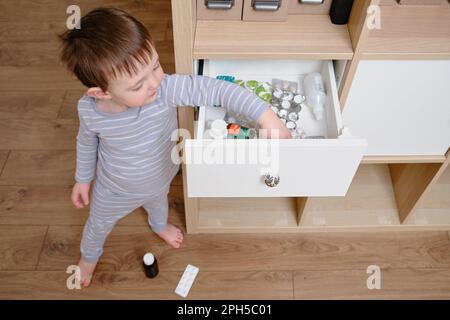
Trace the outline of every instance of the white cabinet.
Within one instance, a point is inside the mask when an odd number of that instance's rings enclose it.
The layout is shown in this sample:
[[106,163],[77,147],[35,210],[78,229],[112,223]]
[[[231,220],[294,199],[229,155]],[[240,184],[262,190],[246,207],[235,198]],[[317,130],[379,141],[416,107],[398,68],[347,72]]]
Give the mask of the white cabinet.
[[[236,60],[205,61],[203,74],[212,77],[219,75],[232,75],[239,79],[247,80],[270,81],[274,78],[296,81],[301,84],[304,76],[311,72],[321,72],[327,94],[326,112],[324,118],[319,121],[315,120],[309,108],[302,108],[301,117],[302,128],[310,135],[323,135],[326,139],[256,140],[218,140],[204,139],[203,132],[205,125],[205,110],[202,106],[196,129],[196,138],[186,140],[185,146],[187,182],[187,193],[189,197],[275,197],[298,196],[345,196],[359,165],[366,145],[365,140],[356,138],[346,133],[341,135],[343,128],[332,61],[278,60],[274,61],[260,60],[256,61]],[[279,178],[279,183],[272,188],[265,183],[266,173]],[[244,158],[239,158],[239,154]]]
[[354,135],[367,139],[368,145],[365,154],[369,156],[445,155],[450,146],[450,60],[400,60],[390,61],[362,60],[359,64],[343,113],[344,124],[350,126]]

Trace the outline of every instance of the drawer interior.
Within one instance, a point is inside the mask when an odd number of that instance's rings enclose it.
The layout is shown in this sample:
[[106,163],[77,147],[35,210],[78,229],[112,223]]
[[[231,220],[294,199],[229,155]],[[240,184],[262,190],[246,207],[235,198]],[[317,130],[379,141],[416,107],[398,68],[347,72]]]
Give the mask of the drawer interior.
[[[333,64],[330,60],[317,61],[295,60],[259,60],[255,61],[243,60],[204,61],[202,75],[213,77],[220,75],[234,76],[238,80],[254,80],[271,83],[273,78],[297,82],[297,93],[303,93],[302,79],[311,72],[321,72],[327,97],[324,108],[324,114],[322,120],[316,120],[308,106],[302,107],[300,119],[300,127],[308,136],[324,136],[319,139],[275,139],[270,141],[266,139],[226,139],[222,141],[205,139],[206,122],[208,109],[213,110],[214,106],[201,106],[197,115],[195,138],[185,140],[185,155],[187,174],[187,192],[189,197],[270,197],[341,196],[345,194],[359,165],[366,144],[365,140],[355,138],[346,133],[342,134],[343,129]],[[265,180],[269,172],[271,176],[278,176],[280,182],[275,188],[268,185]],[[260,157],[267,149],[269,158]]]
[[[332,61],[326,60],[219,60],[205,60],[203,63],[202,74],[214,78],[220,75],[234,76],[236,80],[256,80],[260,82],[265,82],[272,83],[272,79],[279,79],[297,82],[297,93],[304,94],[303,80],[306,75],[312,72],[317,72],[321,73],[327,96],[324,115],[321,120],[316,120],[311,109],[304,104],[300,113],[299,119],[297,123],[308,136],[322,136],[326,139],[336,139],[340,135],[342,127],[342,121],[339,102],[337,92],[336,79]],[[198,113],[198,120],[196,130],[196,139],[203,139],[206,125],[205,120],[213,118],[208,114],[208,107],[200,106]]]

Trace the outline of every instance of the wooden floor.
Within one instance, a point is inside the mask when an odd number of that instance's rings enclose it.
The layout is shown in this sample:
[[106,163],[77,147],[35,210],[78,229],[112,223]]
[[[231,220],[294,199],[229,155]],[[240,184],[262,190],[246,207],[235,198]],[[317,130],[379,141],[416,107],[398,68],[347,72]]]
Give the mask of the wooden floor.
[[[74,1],[45,0],[27,1],[2,0],[0,4],[0,283],[0,299],[179,299],[174,290],[187,264],[199,266],[200,273],[189,295],[189,299],[286,299],[387,298],[450,299],[450,240],[448,232],[401,232],[269,234],[224,234],[186,235],[182,249],[171,249],[149,231],[143,209],[138,210],[119,222],[108,239],[91,288],[72,291],[66,288],[67,267],[77,262],[82,228],[89,212],[74,210],[69,199],[75,164],[75,138],[78,126],[75,106],[82,89],[81,85],[65,72],[58,62],[55,35],[65,27],[66,7]],[[82,13],[101,5],[113,5],[126,9],[144,22],[151,30],[166,73],[174,73],[170,1],[78,0]],[[170,194],[170,221],[184,228],[182,186],[179,175],[173,182]],[[448,203],[450,181],[448,173],[440,188],[419,212],[423,215]],[[161,273],[153,280],[146,279],[141,268],[142,255],[148,251],[156,253]],[[381,290],[367,290],[367,269],[371,264],[381,267]]]

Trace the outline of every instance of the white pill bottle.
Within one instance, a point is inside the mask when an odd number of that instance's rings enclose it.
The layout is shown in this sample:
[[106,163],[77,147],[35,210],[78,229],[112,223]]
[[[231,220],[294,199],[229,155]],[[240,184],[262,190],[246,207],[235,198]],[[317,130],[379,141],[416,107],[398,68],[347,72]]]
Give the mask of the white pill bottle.
[[306,75],[303,81],[304,86],[304,90],[306,98],[306,104],[311,108],[316,120],[322,120],[324,111],[324,107],[326,100],[326,95],[323,81],[321,73],[314,72]]

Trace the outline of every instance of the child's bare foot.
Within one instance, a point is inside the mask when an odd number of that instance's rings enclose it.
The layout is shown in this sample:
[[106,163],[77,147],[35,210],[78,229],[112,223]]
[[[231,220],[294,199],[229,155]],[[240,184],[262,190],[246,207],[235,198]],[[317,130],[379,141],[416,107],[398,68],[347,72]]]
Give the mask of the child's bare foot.
[[183,235],[180,229],[170,224],[167,224],[166,228],[161,231],[156,233],[157,235],[163,239],[167,243],[174,248],[179,248],[183,240]]
[[80,283],[84,286],[82,287],[87,287],[90,285],[92,276],[94,272],[95,268],[97,264],[96,262],[92,263],[86,261],[82,258],[80,258],[78,265],[80,269]]

